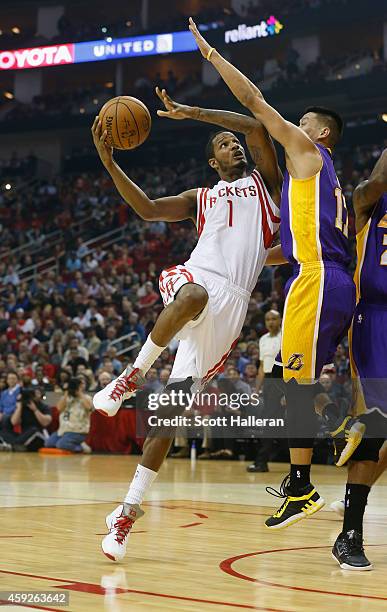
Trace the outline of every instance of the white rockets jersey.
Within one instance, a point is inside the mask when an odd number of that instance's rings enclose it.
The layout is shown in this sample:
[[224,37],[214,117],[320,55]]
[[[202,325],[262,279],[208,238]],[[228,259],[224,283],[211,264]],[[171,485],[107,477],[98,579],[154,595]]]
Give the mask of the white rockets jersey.
[[218,275],[250,292],[254,289],[259,275],[266,261],[267,251],[271,246],[274,234],[278,230],[280,219],[280,211],[273,201],[258,171],[254,170],[251,175],[232,182],[220,181],[212,188],[199,188],[197,194],[197,227],[199,240],[186,265]]

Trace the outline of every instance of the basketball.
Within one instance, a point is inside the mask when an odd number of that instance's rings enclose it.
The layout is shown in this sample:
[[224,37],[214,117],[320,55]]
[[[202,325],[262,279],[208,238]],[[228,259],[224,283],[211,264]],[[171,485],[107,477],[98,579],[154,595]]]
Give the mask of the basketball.
[[130,96],[119,96],[108,100],[101,109],[99,115],[102,125],[102,130],[107,132],[107,143],[117,149],[126,150],[134,149],[143,143],[149,135],[151,127],[151,116],[146,106],[139,100]]

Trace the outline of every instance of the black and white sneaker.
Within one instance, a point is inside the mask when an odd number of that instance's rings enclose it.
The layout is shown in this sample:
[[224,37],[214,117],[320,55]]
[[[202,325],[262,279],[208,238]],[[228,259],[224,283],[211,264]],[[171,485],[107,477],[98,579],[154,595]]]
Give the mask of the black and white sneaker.
[[307,485],[300,496],[291,496],[289,489],[290,475],[286,475],[280,487],[280,492],[270,487],[266,487],[266,491],[272,495],[286,499],[276,513],[269,517],[265,522],[266,527],[270,529],[281,529],[289,526],[299,521],[312,515],[322,508],[325,504],[324,500],[318,493],[312,484]]
[[332,556],[337,561],[341,568],[346,570],[365,571],[374,569],[372,565],[365,555],[363,545],[363,541],[361,533],[355,530],[349,530],[351,531],[341,533],[337,538],[332,550]]

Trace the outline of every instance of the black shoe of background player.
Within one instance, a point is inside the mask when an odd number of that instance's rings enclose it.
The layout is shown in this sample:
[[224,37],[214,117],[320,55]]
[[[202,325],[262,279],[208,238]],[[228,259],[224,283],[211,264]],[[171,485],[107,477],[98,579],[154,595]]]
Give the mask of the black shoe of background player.
[[251,464],[246,468],[247,472],[253,473],[264,472],[269,472],[268,465],[266,462],[256,462]]
[[351,531],[341,533],[337,538],[332,550],[332,556],[339,564],[342,569],[346,570],[365,571],[374,569],[372,565],[365,555],[363,545],[363,541],[361,533],[355,530],[349,530]]
[[325,501],[319,494],[312,484],[309,484],[299,491],[297,496],[293,495],[289,488],[290,478],[288,474],[284,479],[280,487],[280,492],[271,487],[266,487],[266,491],[272,495],[280,498],[284,498],[284,501],[278,510],[270,517],[265,522],[266,527],[270,529],[281,529],[289,526],[299,521],[312,515],[321,509],[325,505]]
[[336,466],[340,467],[346,464],[362,441],[366,428],[367,427],[356,418],[347,416],[339,421],[335,430],[330,432],[333,440],[334,448],[334,459]]

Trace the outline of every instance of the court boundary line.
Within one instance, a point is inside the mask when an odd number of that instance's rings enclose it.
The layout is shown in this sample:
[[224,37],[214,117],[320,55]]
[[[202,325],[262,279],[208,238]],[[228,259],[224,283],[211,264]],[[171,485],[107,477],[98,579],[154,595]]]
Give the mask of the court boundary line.
[[[349,593],[344,593],[328,591],[313,588],[293,586],[269,581],[252,577],[237,571],[232,567],[234,563],[242,559],[259,555],[282,552],[297,551],[301,550],[330,549],[332,545],[323,545],[325,546],[295,547],[276,549],[272,549],[239,555],[221,561],[219,565],[220,570],[232,577],[262,585],[268,587],[272,587],[308,593],[314,593],[324,595],[346,597],[353,597],[359,599],[368,599],[382,601],[387,601],[387,597]],[[367,546],[378,547],[387,546],[387,544],[371,544]]]

